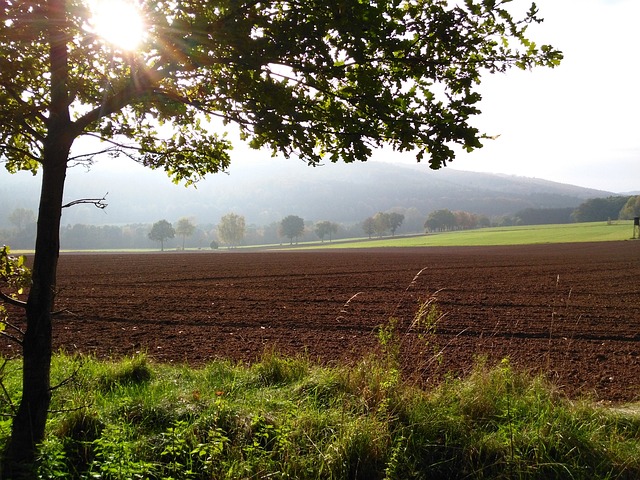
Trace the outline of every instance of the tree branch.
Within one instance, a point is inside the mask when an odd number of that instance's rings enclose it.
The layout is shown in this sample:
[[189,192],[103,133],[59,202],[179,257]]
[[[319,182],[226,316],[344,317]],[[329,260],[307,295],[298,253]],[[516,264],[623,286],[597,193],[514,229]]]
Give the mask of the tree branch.
[[3,300],[5,303],[22,308],[26,308],[26,302],[16,299],[8,295],[1,291],[0,292],[0,300]]
[[2,336],[11,340],[21,345],[23,344],[23,341],[20,339],[4,331],[0,331],[0,336]]
[[155,84],[163,78],[162,73],[156,70],[148,69],[133,76],[126,87],[112,96],[106,97],[100,106],[95,108],[76,120],[73,124],[76,136],[81,134],[88,126],[102,118],[119,111],[137,98],[152,91]]
[[37,157],[27,150],[9,145],[5,144],[0,144],[0,149],[10,151],[17,152],[24,155],[33,160],[38,162],[42,161],[40,157]]
[[83,199],[78,199],[63,205],[61,208],[67,208],[75,205],[82,204],[92,204],[100,209],[104,209],[109,205],[105,203],[106,195],[108,195],[108,191],[102,198],[96,199],[89,199],[91,198]]

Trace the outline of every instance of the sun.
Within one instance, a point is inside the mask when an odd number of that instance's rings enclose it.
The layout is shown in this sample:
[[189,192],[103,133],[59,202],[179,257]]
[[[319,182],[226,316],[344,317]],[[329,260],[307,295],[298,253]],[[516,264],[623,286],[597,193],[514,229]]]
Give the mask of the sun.
[[116,48],[127,51],[135,51],[146,37],[146,27],[138,3],[133,0],[89,0],[89,7],[92,15],[89,24],[91,31]]

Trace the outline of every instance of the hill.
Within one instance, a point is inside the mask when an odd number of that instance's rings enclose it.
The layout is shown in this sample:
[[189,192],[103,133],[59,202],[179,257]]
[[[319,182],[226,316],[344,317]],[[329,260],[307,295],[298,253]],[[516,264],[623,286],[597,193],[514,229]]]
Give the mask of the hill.
[[[193,188],[172,184],[163,172],[150,171],[132,162],[101,161],[89,170],[78,167],[69,170],[65,201],[81,198],[100,198],[108,192],[106,200],[110,207],[103,211],[88,205],[80,205],[63,211],[63,224],[115,224],[150,223],[164,218],[172,222],[183,216],[193,217],[201,224],[216,223],[225,213],[234,212],[245,216],[248,224],[265,225],[279,220],[291,213],[310,221],[329,220],[342,223],[355,223],[378,212],[394,208],[413,209],[413,214],[427,216],[431,211],[443,208],[467,211],[492,217],[512,214],[525,208],[550,208],[575,207],[588,198],[609,196],[613,193],[531,178],[460,171],[447,168],[432,172],[426,164],[400,165],[373,161],[355,164],[330,164],[313,168],[299,161],[273,159],[262,162],[237,161],[226,174],[219,174],[206,179]],[[0,174],[0,202],[4,207],[0,217],[0,226],[7,226],[9,213],[18,207],[36,210],[40,178],[24,172],[11,176],[3,168]]]

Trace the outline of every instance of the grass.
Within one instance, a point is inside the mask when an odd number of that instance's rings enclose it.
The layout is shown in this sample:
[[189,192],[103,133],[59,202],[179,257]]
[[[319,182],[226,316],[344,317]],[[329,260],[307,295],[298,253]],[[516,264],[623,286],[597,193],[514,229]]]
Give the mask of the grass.
[[[634,233],[632,221],[617,220],[612,222],[597,222],[507,227],[496,227],[421,235],[377,238],[371,239],[364,238],[335,240],[331,242],[308,241],[290,245],[286,243],[266,245],[251,245],[239,247],[235,251],[262,249],[280,250],[366,248],[397,247],[462,246],[495,246],[558,243],[619,241],[630,240]],[[78,251],[100,253],[161,253],[158,248],[132,250],[120,249],[86,250],[64,250],[63,252],[70,253]],[[210,252],[223,253],[229,249],[212,250],[205,248],[184,250],[191,252]],[[16,255],[34,253],[29,250],[15,250]],[[181,251],[169,247],[165,252]]]
[[[401,378],[395,365],[395,348],[385,348],[353,367],[320,367],[303,358],[288,358],[269,351],[258,364],[248,366],[219,361],[198,369],[150,362],[144,355],[108,362],[81,356],[56,355],[53,366],[54,384],[66,380],[55,392],[48,428],[34,478],[105,479],[230,479],[247,478],[346,479],[545,479],[554,478],[587,479],[640,478],[640,415],[619,410],[603,410],[582,402],[574,403],[562,398],[543,379],[518,373],[505,361],[492,367],[480,361],[468,378],[450,378],[429,392]],[[14,402],[19,396],[20,362],[11,359],[3,371],[3,383]],[[10,406],[5,398],[1,403],[0,442],[7,442]]]
[[345,243],[335,242],[331,244],[323,244],[321,248],[362,248],[395,247],[461,246],[487,246],[582,242],[621,241],[631,239],[633,234],[633,226],[631,221],[618,221],[613,223],[599,222],[552,225],[504,227],[496,227],[462,231],[447,232],[418,236],[364,240]]

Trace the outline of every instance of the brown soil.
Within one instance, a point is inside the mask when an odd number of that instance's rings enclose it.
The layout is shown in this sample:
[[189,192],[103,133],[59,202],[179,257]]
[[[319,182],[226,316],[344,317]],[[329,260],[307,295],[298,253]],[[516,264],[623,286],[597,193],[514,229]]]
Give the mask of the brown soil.
[[[591,395],[597,400],[628,401],[640,399],[638,376],[640,357],[640,241],[503,247],[442,248],[230,253],[97,254],[65,254],[60,257],[58,307],[71,311],[55,318],[54,347],[109,357],[144,351],[158,361],[200,364],[219,357],[251,362],[271,347],[287,354],[302,354],[324,363],[354,361],[376,348],[376,327],[394,317],[398,319],[407,374],[418,374],[423,381],[437,380],[443,373],[465,374],[479,355],[493,362],[506,357],[518,367],[546,374],[568,396]],[[446,314],[426,344],[408,329],[419,302],[435,294],[440,310]],[[16,345],[1,344],[0,353],[16,353]]]

